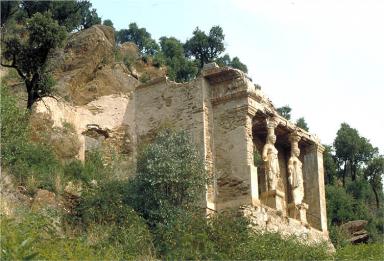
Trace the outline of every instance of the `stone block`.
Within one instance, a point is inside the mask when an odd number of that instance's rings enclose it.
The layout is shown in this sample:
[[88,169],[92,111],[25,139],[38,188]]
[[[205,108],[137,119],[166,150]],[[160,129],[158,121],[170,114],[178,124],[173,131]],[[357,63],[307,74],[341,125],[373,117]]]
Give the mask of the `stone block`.
[[288,211],[289,217],[296,219],[300,221],[304,224],[307,224],[307,216],[308,204],[304,203],[296,205],[294,203],[290,203],[289,205],[288,203]]
[[284,203],[285,193],[279,190],[269,190],[271,191],[263,192],[261,195],[261,201],[266,205],[274,209],[283,211],[284,207]]

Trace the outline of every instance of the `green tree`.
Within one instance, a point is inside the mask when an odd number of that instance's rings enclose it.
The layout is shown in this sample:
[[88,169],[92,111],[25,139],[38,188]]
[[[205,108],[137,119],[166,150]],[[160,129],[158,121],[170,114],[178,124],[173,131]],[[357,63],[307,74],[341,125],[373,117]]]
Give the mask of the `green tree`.
[[213,26],[210,30],[208,35],[197,27],[193,33],[193,37],[186,42],[184,46],[186,53],[188,57],[193,57],[198,60],[200,69],[207,63],[214,61],[225,49],[224,44],[224,36],[222,28],[219,26]]
[[103,21],[103,25],[109,26],[113,28],[114,28],[113,22],[109,19],[107,19]]
[[95,9],[91,9],[92,5],[89,0],[83,1],[77,1],[73,0],[63,1],[21,1],[18,19],[32,18],[33,15],[37,13],[52,12],[52,18],[57,21],[60,26],[65,26],[68,32],[70,32],[76,29],[80,29],[87,28],[94,24],[101,23],[101,19],[96,18],[98,17]]
[[291,114],[291,109],[289,105],[286,105],[282,107],[276,109],[279,114],[288,120],[290,120],[291,117],[290,112]]
[[98,15],[96,9],[92,8],[91,10],[92,5],[90,2],[86,1],[83,4],[82,8],[80,10],[81,19],[80,26],[84,29],[90,28],[92,26],[97,24],[101,24],[101,19]]
[[298,119],[297,118],[296,125],[299,127],[307,131],[309,131],[309,128],[304,118],[305,117],[302,117]]
[[142,55],[148,55],[152,56],[156,54],[159,50],[159,46],[154,39],[151,38],[151,34],[144,28],[139,28],[137,24],[135,23],[130,23],[128,29],[123,29],[118,31],[116,35],[116,42],[119,43],[130,42],[134,42],[138,47]]
[[233,68],[238,69],[246,73],[248,72],[247,66],[241,62],[239,58],[238,57],[234,57],[231,61],[230,55],[226,54],[225,55],[216,59],[216,63],[217,62],[219,66],[228,66]]
[[380,207],[380,198],[379,193],[381,193],[382,195],[383,187],[384,163],[384,158],[383,156],[379,156],[374,158],[369,162],[367,167],[364,172],[366,178],[370,184],[374,193],[376,202],[376,206],[378,210]]
[[147,147],[138,157],[136,182],[137,208],[147,220],[151,226],[156,226],[156,224],[165,224],[181,212],[192,210],[201,203],[204,196],[205,188],[207,181],[206,173],[203,160],[196,150],[194,146],[190,141],[190,137],[184,132],[176,132],[169,130],[164,130],[158,134],[154,142]]
[[53,80],[47,69],[47,62],[49,53],[54,49],[62,45],[66,36],[66,32],[65,27],[58,25],[57,21],[52,19],[51,14],[48,12],[43,14],[39,13],[34,14],[32,18],[26,20],[26,24],[21,31],[16,34],[10,33],[2,39],[4,51],[2,57],[1,65],[5,67],[15,68],[25,83],[28,96],[27,107],[30,110],[34,102],[41,98],[50,94],[52,90]]
[[18,11],[19,1],[1,1],[1,27],[3,27],[8,20]]
[[161,53],[164,59],[164,62],[167,66],[167,73],[169,78],[178,82],[184,82],[189,81],[195,77],[197,73],[197,66],[193,62],[189,60],[185,57],[183,45],[180,41],[173,37],[161,37],[160,39]]
[[325,182],[327,184],[333,184],[335,179],[337,178],[337,167],[335,159],[334,160],[333,150],[332,146],[326,145],[324,145],[325,149],[323,155],[324,166]]
[[[361,164],[366,163],[378,152],[378,149],[373,147],[371,143],[365,138],[360,136],[357,130],[350,127],[347,123],[342,123],[340,128],[335,139],[334,144],[336,155],[340,169],[340,174],[342,177],[343,186],[345,186],[345,180],[348,175],[350,175],[353,181],[356,181],[357,171]],[[341,171],[341,167],[343,168]]]

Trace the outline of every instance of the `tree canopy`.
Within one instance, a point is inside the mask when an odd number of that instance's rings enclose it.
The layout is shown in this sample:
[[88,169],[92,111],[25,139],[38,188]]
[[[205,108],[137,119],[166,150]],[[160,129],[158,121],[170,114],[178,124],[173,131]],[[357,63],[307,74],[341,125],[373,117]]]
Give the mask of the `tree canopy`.
[[290,120],[291,116],[291,114],[290,114],[292,109],[291,109],[289,105],[286,105],[282,107],[276,109],[279,114],[288,120]]
[[169,78],[178,82],[184,82],[192,80],[196,76],[197,72],[197,67],[194,62],[189,60],[185,57],[183,44],[180,41],[173,37],[161,37],[160,40],[161,53],[163,56],[164,62],[167,66],[167,73]]
[[352,180],[356,180],[357,170],[360,165],[366,163],[378,152],[378,149],[373,147],[371,143],[365,138],[360,136],[357,130],[350,127],[347,123],[342,123],[340,128],[337,133],[335,141],[334,140],[335,154],[336,158],[343,169],[341,173],[344,186],[345,184],[345,179],[347,176],[351,176]]
[[297,118],[296,125],[299,127],[307,131],[309,131],[309,128],[306,121],[305,121],[304,117],[300,117],[298,120]]
[[248,69],[246,65],[242,63],[238,57],[234,57],[232,60],[228,54],[225,54],[225,55],[216,59],[216,62],[221,66],[228,66],[233,68],[238,69],[246,73],[248,72]]
[[135,23],[130,23],[128,29],[123,29],[119,30],[116,34],[116,42],[118,43],[131,42],[135,43],[138,47],[142,55],[150,55],[152,56],[156,54],[159,50],[159,46],[154,39],[151,38],[151,33],[147,32],[146,28],[139,28],[137,24]]
[[30,19],[26,19],[25,26],[21,27],[19,32],[7,35],[2,40],[4,47],[3,55],[1,65],[5,67],[10,67],[16,69],[19,75],[25,82],[28,95],[27,108],[30,109],[35,101],[45,96],[50,94],[53,83],[53,81],[47,68],[47,61],[49,53],[54,49],[62,45],[66,36],[66,31],[64,26],[60,26],[52,17],[51,12],[45,12],[44,14],[36,13]]
[[199,68],[203,68],[204,64],[209,63],[213,61],[225,50],[224,43],[224,36],[222,28],[219,26],[215,26],[210,29],[209,34],[207,34],[198,28],[198,27],[194,30],[192,39],[187,40],[184,46],[186,53],[188,57],[194,57],[199,63]]

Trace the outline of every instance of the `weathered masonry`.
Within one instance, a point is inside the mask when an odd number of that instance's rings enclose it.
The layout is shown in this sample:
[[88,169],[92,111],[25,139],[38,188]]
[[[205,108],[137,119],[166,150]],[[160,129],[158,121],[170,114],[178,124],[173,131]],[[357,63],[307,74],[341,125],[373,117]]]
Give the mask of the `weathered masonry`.
[[177,83],[169,81],[165,78],[158,78],[146,84],[132,86],[130,92],[103,96],[83,106],[74,107],[51,98],[45,98],[43,103],[38,104],[36,111],[50,114],[56,126],[68,121],[74,125],[82,145],[78,157],[83,160],[87,151],[106,145],[118,148],[120,155],[125,155],[128,161],[135,162],[138,144],[150,140],[163,126],[187,130],[200,151],[205,158],[207,169],[212,180],[211,184],[207,189],[205,204],[208,210],[219,211],[223,209],[241,207],[244,214],[250,218],[256,228],[278,231],[287,234],[295,234],[307,240],[319,241],[328,239],[324,185],[323,154],[324,149],[316,137],[301,129],[279,115],[270,101],[241,71],[230,68],[220,68],[213,64],[207,64],[197,79],[188,83]]
[[160,126],[165,125],[188,130],[204,157],[213,183],[207,190],[206,205],[208,209],[219,210],[226,208],[243,206],[244,213],[252,219],[257,226],[290,234],[294,233],[313,240],[328,239],[324,185],[323,156],[323,147],[317,138],[278,115],[271,102],[241,71],[230,68],[219,68],[214,63],[205,66],[201,77],[189,83],[181,84],[170,82],[163,78],[137,87],[135,91],[135,109],[137,143],[151,136]]

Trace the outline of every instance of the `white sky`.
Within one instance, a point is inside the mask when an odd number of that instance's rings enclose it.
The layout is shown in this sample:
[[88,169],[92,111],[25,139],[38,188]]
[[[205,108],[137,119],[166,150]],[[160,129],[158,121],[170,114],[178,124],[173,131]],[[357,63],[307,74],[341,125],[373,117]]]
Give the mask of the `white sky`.
[[156,40],[162,36],[174,36],[183,41],[192,36],[192,32],[196,26],[207,31],[214,25],[219,25],[223,28],[225,35],[226,52],[232,57],[237,55],[248,67],[249,75],[255,83],[259,84],[277,107],[288,104],[292,109],[292,118],[296,119],[302,116],[306,119],[311,132],[316,133],[324,143],[331,144],[341,123],[345,122],[358,130],[362,136],[367,138],[384,154],[384,108],[384,1],[322,0],[259,1],[255,0],[196,0],[192,1],[182,0],[113,0],[109,1],[93,0],[93,5],[104,19],[111,19],[118,29],[127,28],[129,23],[136,22],[141,27],[145,27]]

